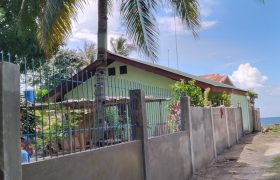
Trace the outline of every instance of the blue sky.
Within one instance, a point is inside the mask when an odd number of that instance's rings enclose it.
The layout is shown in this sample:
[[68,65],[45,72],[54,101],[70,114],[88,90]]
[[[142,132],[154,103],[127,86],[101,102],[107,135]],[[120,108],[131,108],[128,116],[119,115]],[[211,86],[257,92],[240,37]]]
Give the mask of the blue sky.
[[[259,98],[256,105],[261,108],[261,116],[265,117],[280,116],[280,110],[279,106],[280,96],[280,73],[279,69],[280,65],[280,12],[279,14],[280,1],[267,0],[264,5],[257,0],[199,0],[201,9],[201,18],[202,26],[199,35],[199,39],[194,39],[189,31],[184,27],[173,16],[172,10],[165,6],[157,16],[157,21],[160,28],[160,59],[158,63],[162,65],[168,66],[168,50],[170,53],[170,67],[177,70],[176,59],[175,23],[176,21],[178,45],[179,69],[183,71],[197,75],[212,73],[226,74],[230,76],[236,85],[245,89],[253,89],[259,93]],[[91,41],[96,42],[97,22],[97,17],[96,3],[89,3],[85,9],[78,16],[78,21],[74,26],[72,37],[68,40],[67,47],[75,49],[83,46],[84,41]],[[121,27],[118,10],[118,6],[116,6],[112,15],[109,20],[109,31],[110,37],[117,37],[125,33],[123,27]],[[145,61],[145,58],[133,52],[132,56]]]

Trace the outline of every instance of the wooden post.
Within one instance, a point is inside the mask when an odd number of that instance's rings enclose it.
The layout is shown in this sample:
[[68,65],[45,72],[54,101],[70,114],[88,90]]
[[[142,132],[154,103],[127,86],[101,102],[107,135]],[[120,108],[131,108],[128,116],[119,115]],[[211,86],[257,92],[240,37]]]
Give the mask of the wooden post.
[[188,140],[187,140],[189,143],[189,150],[191,158],[191,166],[192,172],[191,171],[192,176],[195,172],[194,159],[193,149],[192,134],[192,126],[191,115],[190,98],[188,97],[181,97],[180,101],[181,111],[181,126],[183,131],[187,131],[186,132],[188,135]]
[[141,90],[131,90],[129,91],[130,99],[130,106],[131,114],[130,112],[132,124],[136,124],[136,127],[133,128],[133,135],[135,140],[141,140],[142,144],[143,159],[144,173],[145,180],[151,180],[151,174],[149,158],[148,147],[148,137],[147,124],[147,120],[145,102],[145,96],[143,91]]
[[20,153],[20,75],[19,66],[6,62],[2,62],[0,65],[0,127],[0,180],[21,180],[22,178],[21,156]]

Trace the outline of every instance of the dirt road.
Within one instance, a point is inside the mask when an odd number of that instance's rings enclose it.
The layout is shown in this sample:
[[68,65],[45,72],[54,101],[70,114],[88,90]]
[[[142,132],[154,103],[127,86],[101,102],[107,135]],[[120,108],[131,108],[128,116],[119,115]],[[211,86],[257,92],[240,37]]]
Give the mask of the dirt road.
[[231,148],[227,150],[217,158],[214,162],[204,169],[199,172],[196,172],[196,175],[191,179],[196,180],[223,180],[240,179],[244,180],[267,179],[276,179],[280,180],[280,168],[274,166],[273,160],[280,155],[280,134],[274,134],[270,133],[264,134],[260,133],[258,134],[245,136],[240,142],[240,144],[236,145]]

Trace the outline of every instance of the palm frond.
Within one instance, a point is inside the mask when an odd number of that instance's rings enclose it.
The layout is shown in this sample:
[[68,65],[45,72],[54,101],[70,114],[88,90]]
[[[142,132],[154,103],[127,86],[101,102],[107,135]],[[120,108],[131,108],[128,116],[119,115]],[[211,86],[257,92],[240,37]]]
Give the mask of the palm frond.
[[108,14],[111,15],[113,14],[110,12],[113,12],[113,0],[108,0],[108,7],[107,5],[108,10]]
[[199,10],[199,4],[197,0],[168,0],[169,2],[173,7],[175,11],[175,12],[180,18],[183,24],[187,25],[188,28],[192,31],[194,36],[196,37],[200,26],[200,20],[199,15],[200,17]]
[[71,18],[76,20],[76,16],[79,9],[83,9],[86,0],[46,0],[42,7],[42,11],[39,20],[38,35],[38,39],[47,56],[51,52],[53,48],[60,46],[71,34],[72,23]]
[[135,50],[135,46],[131,44],[127,41],[127,39],[122,36],[119,37],[115,39],[113,38],[111,38],[110,42],[112,50],[115,54],[119,54],[124,56],[128,56],[131,52]]
[[139,50],[153,61],[157,61],[158,57],[158,29],[156,25],[155,18],[153,14],[152,4],[151,3],[156,1],[138,0],[121,0],[121,15],[123,23],[127,26],[127,34],[132,40],[139,48]]

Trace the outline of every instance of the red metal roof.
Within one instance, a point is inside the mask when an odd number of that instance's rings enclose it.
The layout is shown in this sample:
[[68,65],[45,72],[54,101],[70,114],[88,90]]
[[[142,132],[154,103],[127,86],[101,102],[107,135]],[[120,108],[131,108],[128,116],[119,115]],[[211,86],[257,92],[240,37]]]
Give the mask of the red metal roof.
[[201,75],[200,77],[211,80],[226,84],[234,86],[230,79],[227,75],[213,74],[207,74],[205,75]]

